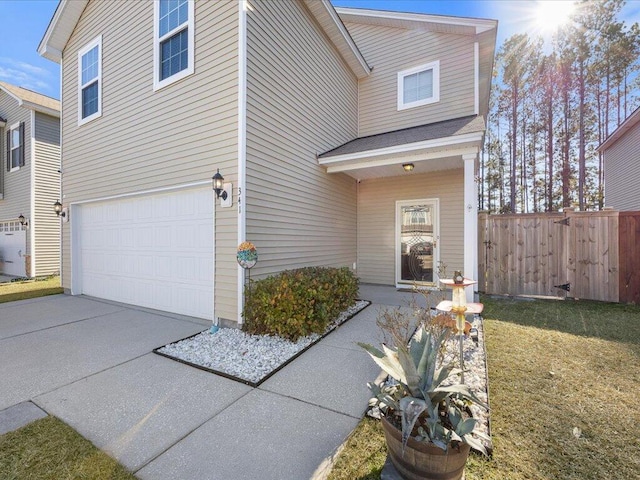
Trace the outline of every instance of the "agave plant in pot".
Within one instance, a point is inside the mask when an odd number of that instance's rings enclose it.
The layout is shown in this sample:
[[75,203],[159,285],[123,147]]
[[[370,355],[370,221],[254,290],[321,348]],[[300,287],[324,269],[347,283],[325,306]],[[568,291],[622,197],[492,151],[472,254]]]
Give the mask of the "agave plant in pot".
[[382,414],[381,418],[390,458],[400,475],[407,479],[448,479],[457,480],[462,478],[467,458],[471,447],[486,455],[486,450],[479,438],[483,434],[473,433],[477,421],[472,417],[468,407],[472,402],[487,407],[466,385],[455,382],[455,377],[461,373],[460,369],[442,353],[450,330],[422,324],[407,344],[398,344],[394,349],[382,344],[382,351],[368,344],[360,344],[389,376],[387,381],[381,384],[369,383],[374,399]]

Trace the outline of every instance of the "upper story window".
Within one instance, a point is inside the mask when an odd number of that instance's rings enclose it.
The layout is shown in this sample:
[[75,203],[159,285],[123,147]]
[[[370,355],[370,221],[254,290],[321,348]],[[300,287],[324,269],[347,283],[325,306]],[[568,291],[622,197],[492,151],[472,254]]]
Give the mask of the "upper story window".
[[11,126],[7,132],[7,171],[14,171],[25,165],[24,144],[24,121]]
[[194,0],[155,0],[154,5],[154,91],[194,73]]
[[102,63],[101,59],[102,51],[102,35],[94,40],[78,52],[78,79],[79,83],[78,92],[78,124],[80,125],[101,116],[102,78]]
[[401,110],[428,104],[438,102],[439,100],[439,61],[435,61],[430,63],[418,66],[398,73],[398,88],[397,109]]

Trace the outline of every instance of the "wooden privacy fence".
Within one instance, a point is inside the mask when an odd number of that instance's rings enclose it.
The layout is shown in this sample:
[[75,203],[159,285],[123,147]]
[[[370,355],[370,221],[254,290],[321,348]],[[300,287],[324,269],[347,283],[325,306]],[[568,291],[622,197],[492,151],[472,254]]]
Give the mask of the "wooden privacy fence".
[[559,296],[615,302],[629,302],[640,303],[640,212],[621,212],[607,210],[596,212],[576,212],[492,215],[479,213],[478,231],[479,235],[479,289],[487,293],[497,294]]

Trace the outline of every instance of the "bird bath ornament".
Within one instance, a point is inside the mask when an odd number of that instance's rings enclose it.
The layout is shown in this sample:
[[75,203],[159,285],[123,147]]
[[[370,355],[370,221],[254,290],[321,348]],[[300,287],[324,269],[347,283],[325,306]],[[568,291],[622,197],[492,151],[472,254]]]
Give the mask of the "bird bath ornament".
[[459,337],[460,361],[460,366],[462,370],[461,379],[461,383],[464,383],[464,371],[463,342],[465,331],[465,314],[480,314],[483,309],[483,303],[467,303],[466,300],[465,288],[478,282],[464,278],[460,272],[456,271],[453,279],[441,279],[440,282],[448,288],[452,288],[452,301],[446,300],[439,303],[436,308],[441,311],[453,313],[456,317],[456,333]]

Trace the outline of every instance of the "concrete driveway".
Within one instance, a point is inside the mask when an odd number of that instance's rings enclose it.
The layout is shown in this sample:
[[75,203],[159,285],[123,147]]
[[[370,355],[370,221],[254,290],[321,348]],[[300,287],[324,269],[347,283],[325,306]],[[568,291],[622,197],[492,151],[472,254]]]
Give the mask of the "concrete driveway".
[[143,479],[225,479],[295,479],[322,478],[322,463],[332,456],[361,418],[370,397],[365,383],[375,378],[380,371],[364,351],[355,345],[356,341],[377,342],[375,319],[378,309],[372,305],[310,349],[259,387],[255,388],[193,368],[151,353],[154,348],[199,332],[208,327],[208,322],[166,313],[144,310],[84,297],[59,295],[0,305],[0,424],[5,413],[36,405],[46,412],[60,418]]

